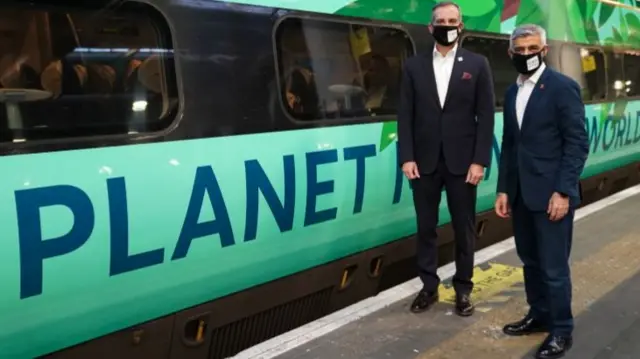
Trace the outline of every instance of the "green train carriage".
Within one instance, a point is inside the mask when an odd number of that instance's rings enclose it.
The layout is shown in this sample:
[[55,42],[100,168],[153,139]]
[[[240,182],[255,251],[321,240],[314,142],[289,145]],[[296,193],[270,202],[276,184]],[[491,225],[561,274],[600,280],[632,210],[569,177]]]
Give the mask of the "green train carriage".
[[[262,0],[241,1],[149,0],[145,1],[97,1],[94,6],[68,1],[4,2],[0,16],[0,99],[4,108],[0,113],[0,235],[3,245],[0,255],[0,358],[100,358],[121,357],[222,358],[414,277],[414,214],[408,186],[397,166],[394,91],[404,59],[429,50],[432,42],[426,28],[434,1],[336,0],[322,2]],[[573,77],[583,86],[591,153],[581,183],[587,204],[639,182],[640,146],[639,59],[640,23],[634,1],[460,1],[466,25],[462,46],[487,56],[492,66],[498,108],[494,144],[494,165],[500,150],[502,93],[517,75],[507,58],[508,34],[519,23],[534,22],[546,27],[550,38],[549,65]],[[497,220],[492,214],[497,169],[492,165],[478,191],[479,249],[510,236],[508,222]],[[441,208],[441,259],[448,261],[452,237],[445,203]]]

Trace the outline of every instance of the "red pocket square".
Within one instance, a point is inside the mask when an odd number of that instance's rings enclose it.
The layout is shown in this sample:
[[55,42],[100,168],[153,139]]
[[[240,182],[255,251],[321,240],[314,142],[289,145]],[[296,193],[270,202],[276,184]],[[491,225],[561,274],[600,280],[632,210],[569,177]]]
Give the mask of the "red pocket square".
[[470,73],[466,72],[464,72],[462,76],[463,81],[464,80],[467,80],[472,78],[472,75]]

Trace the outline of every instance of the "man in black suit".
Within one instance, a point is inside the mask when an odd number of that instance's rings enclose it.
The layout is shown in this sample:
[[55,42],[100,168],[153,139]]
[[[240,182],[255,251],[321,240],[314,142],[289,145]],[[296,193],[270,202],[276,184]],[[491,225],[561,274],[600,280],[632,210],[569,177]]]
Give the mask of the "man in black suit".
[[462,17],[459,6],[452,2],[442,2],[433,7],[432,24],[428,26],[436,42],[433,50],[423,55],[417,55],[407,61],[403,71],[398,120],[399,162],[405,175],[411,180],[414,204],[417,217],[417,258],[419,274],[424,286],[410,307],[413,312],[425,311],[438,301],[438,290],[440,279],[437,274],[437,228],[442,189],[445,188],[455,236],[456,251],[455,260],[457,269],[452,281],[456,292],[456,314],[469,317],[475,310],[470,297],[473,287],[472,281],[476,235],[475,224],[476,188],[491,160],[494,122],[494,101],[492,76],[487,58],[458,47],[459,34],[463,28]]
[[524,265],[525,286],[529,312],[522,320],[506,325],[503,330],[508,335],[517,336],[540,332],[550,333],[537,352],[537,359],[561,358],[572,345],[573,318],[571,308],[571,281],[568,261],[571,249],[574,212],[580,201],[579,180],[589,153],[588,136],[585,125],[585,113],[579,85],[574,80],[545,66],[544,57],[548,50],[545,30],[536,25],[522,25],[511,34],[510,54],[514,65],[520,74],[516,82],[506,92],[504,105],[504,126],[495,209],[498,216],[505,218],[512,216],[517,253]]

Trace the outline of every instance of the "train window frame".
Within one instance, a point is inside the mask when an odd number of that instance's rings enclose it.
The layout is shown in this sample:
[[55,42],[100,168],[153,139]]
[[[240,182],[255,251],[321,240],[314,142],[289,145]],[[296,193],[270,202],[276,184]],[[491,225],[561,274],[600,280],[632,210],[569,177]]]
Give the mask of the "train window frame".
[[[86,15],[96,11],[105,11],[113,15],[126,14],[145,17],[149,23],[154,36],[155,48],[166,50],[173,58],[173,67],[165,55],[159,57],[161,82],[163,107],[167,106],[168,110],[164,116],[158,118],[158,129],[149,131],[140,131],[118,132],[94,135],[54,136],[48,138],[20,140],[12,140],[0,141],[0,155],[9,151],[16,154],[23,153],[29,153],[32,148],[37,152],[44,146],[54,146],[62,149],[68,146],[75,148],[84,148],[88,145],[98,142],[109,144],[125,141],[135,143],[165,136],[176,129],[181,122],[183,109],[183,96],[179,80],[175,46],[176,35],[170,25],[169,19],[156,7],[148,3],[137,0],[130,0],[112,7],[105,8],[101,6],[109,2],[106,0],[88,4],[65,1],[53,4],[47,1],[34,0],[27,4],[14,2],[8,2],[0,7],[2,9],[12,9],[22,11],[34,11],[79,14]],[[7,128],[1,131],[11,131]]]
[[[616,47],[619,49],[624,51],[628,50],[631,51],[635,51],[639,52],[639,54],[635,56],[639,57],[640,59],[640,48],[635,49],[631,47],[625,46],[623,47]],[[624,99],[631,100],[636,100],[640,99],[640,90],[637,95],[631,96],[625,96]],[[633,56],[628,54],[624,54],[623,57],[623,66],[625,66],[624,63],[626,60],[627,56]],[[615,47],[611,47],[609,48],[613,48]],[[625,72],[625,76],[626,78],[626,74]]]
[[[619,46],[603,45],[605,46],[600,46],[601,50],[605,56],[605,61],[608,61],[608,57],[605,51],[614,51],[614,49],[620,51],[627,51],[627,50],[640,52],[640,47],[635,48],[628,46]],[[634,101],[640,99],[640,93],[637,94],[639,95],[631,96],[617,97],[613,96],[609,97],[609,93],[610,89],[608,85],[609,85],[609,81],[608,76],[607,79],[607,102],[614,102],[623,100],[626,101]],[[625,54],[624,53],[622,61],[623,65],[623,71],[624,69]],[[606,63],[607,69],[607,76],[609,75],[608,67],[608,63]]]
[[[605,79],[608,85],[608,61],[605,52],[605,48],[634,49],[629,47],[621,47],[601,46],[592,44],[588,44],[576,42],[571,42],[552,39],[548,39],[548,44],[553,43],[560,47],[567,46],[573,46],[596,50],[602,53],[605,64]],[[460,46],[464,48],[464,42],[467,37],[478,37],[497,40],[505,40],[509,41],[510,36],[498,34],[473,31],[469,31],[464,33],[461,37]],[[583,101],[584,105],[589,105],[605,103],[613,101],[613,100],[609,98],[609,90],[608,86],[605,86],[605,99],[594,101]],[[502,112],[504,107],[496,106],[496,112]],[[624,97],[627,99],[631,99],[640,98],[640,95],[633,97]],[[560,70],[562,73],[562,68]],[[640,48],[636,50],[640,50]]]
[[[496,40],[506,40],[508,43],[510,38],[508,35],[489,33],[476,31],[465,31],[461,37],[458,47],[464,48],[464,42],[468,37],[473,37]],[[493,69],[491,69],[494,95],[497,98],[498,95],[495,92],[495,77],[493,74]],[[498,106],[494,103],[495,112],[503,112],[505,106]],[[515,85],[516,79],[514,76],[513,82]],[[508,56],[507,52],[503,56]]]
[[279,30],[282,24],[288,20],[308,20],[321,22],[370,27],[386,28],[401,31],[409,42],[411,46],[411,53],[407,59],[418,55],[416,43],[408,29],[401,24],[375,20],[369,21],[357,18],[347,17],[339,17],[293,13],[295,14],[288,13],[279,17],[274,23],[272,30],[272,42],[274,66],[277,90],[277,97],[278,105],[283,115],[292,123],[299,126],[329,127],[334,126],[357,124],[392,122],[397,120],[397,113],[371,116],[357,116],[345,118],[328,119],[324,118],[309,120],[301,120],[294,117],[287,109],[285,105],[285,97],[283,97],[283,71],[280,60],[281,54],[278,39]]
[[605,70],[605,94],[604,99],[600,100],[582,100],[585,105],[599,104],[609,102],[612,100],[609,97],[609,88],[608,84],[609,78],[609,67],[608,58],[605,52],[605,47],[591,44],[569,42],[565,41],[561,41],[563,47],[566,46],[570,46],[582,48],[590,50],[595,50],[599,52],[602,56],[604,64]]
[[[498,40],[504,40],[508,42],[511,40],[509,35],[490,33],[475,31],[466,31],[461,37],[459,46],[464,48],[464,41],[469,37],[474,37],[487,39]],[[572,44],[563,41],[548,39],[548,45],[552,45],[556,46],[560,48],[566,44]],[[496,112],[503,112],[505,106],[499,106],[495,105]],[[492,79],[494,83],[494,93],[495,91],[495,77],[492,73]],[[516,81],[516,77],[513,80],[514,84]],[[497,96],[495,92],[493,96]],[[505,56],[509,56],[506,53]],[[493,68],[492,71],[493,74]]]

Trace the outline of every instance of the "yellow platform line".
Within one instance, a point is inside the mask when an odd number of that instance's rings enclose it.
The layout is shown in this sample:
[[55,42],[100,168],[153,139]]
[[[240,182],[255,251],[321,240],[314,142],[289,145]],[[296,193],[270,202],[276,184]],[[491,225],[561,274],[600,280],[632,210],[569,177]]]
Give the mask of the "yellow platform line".
[[[459,359],[464,358],[483,359],[493,358],[521,358],[533,349],[537,348],[543,339],[545,334],[514,338],[505,336],[501,331],[504,324],[520,319],[527,311],[524,293],[521,297],[507,302],[507,304],[490,312],[446,341],[417,357],[419,359]],[[572,265],[573,291],[573,307],[575,317],[587,309],[589,305],[613,290],[621,283],[640,271],[640,233],[631,233],[607,245],[596,253]],[[579,346],[580,342],[575,342],[574,346]]]
[[[485,266],[475,266],[473,275],[474,287],[472,294],[472,299],[477,303],[486,301],[510,289],[513,285],[523,282],[523,273],[521,268],[498,263],[490,263]],[[439,291],[440,301],[446,303],[455,304],[455,289],[450,285],[441,285]]]

